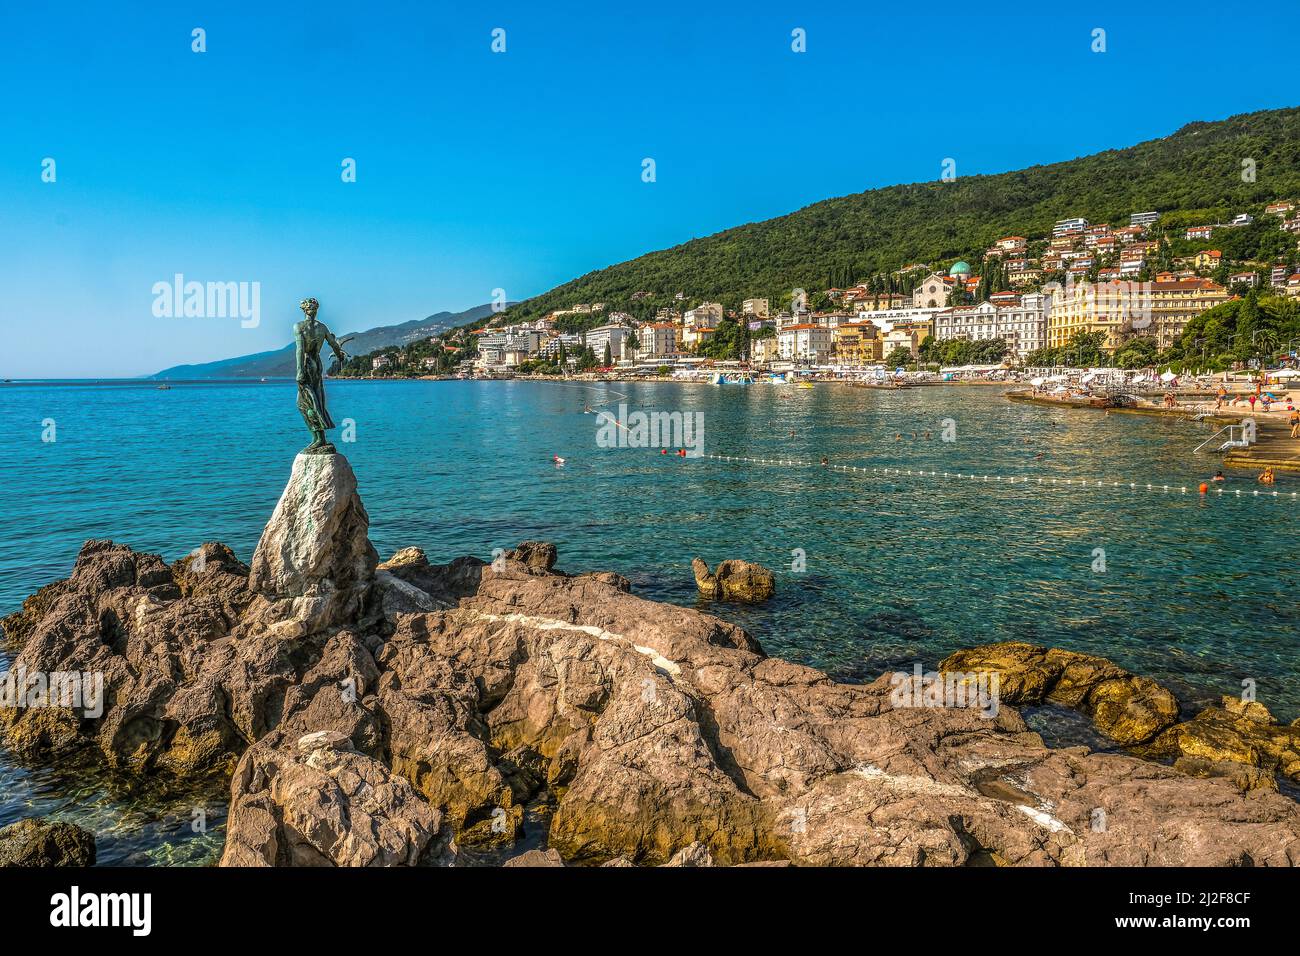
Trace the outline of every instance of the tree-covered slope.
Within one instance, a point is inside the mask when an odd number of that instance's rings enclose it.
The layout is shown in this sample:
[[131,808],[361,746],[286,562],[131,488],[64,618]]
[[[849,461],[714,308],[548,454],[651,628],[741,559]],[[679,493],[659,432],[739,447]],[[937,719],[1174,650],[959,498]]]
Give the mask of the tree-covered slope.
[[[768,296],[781,302],[792,288],[825,289],[915,262],[937,263],[975,255],[1004,235],[1042,236],[1059,219],[1077,216],[1123,226],[1133,211],[1158,210],[1172,224],[1210,221],[1281,198],[1300,198],[1300,107],[1241,115],[1220,121],[1191,123],[1168,137],[1072,160],[1000,174],[888,187],[820,202],[779,218],[744,225],[584,275],[508,310],[505,321],[532,317],[579,302],[599,301],[626,308],[634,291],[654,292],[659,302],[678,291],[737,307],[743,297]],[[1254,177],[1242,177],[1245,160],[1253,161]]]

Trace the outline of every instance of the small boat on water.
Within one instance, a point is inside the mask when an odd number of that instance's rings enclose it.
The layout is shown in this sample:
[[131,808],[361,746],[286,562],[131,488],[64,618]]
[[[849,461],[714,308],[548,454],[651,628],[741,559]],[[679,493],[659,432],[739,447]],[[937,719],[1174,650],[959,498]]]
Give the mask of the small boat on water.
[[811,389],[815,387],[812,382],[803,381],[796,384],[795,388],[807,389]]
[[170,390],[171,386],[168,384],[161,384],[155,387],[159,390]]

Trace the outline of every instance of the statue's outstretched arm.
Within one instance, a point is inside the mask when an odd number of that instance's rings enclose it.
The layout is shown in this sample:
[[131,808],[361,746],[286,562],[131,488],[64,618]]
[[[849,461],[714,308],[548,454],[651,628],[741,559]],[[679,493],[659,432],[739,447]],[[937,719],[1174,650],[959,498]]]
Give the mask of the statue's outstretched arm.
[[332,332],[327,329],[325,335],[327,341],[341,365],[346,362],[347,357],[340,344]]

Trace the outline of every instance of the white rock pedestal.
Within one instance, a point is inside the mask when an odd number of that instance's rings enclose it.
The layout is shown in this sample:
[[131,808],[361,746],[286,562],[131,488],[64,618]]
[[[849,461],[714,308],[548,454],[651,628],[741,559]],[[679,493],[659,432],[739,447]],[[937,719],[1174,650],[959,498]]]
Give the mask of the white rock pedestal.
[[368,516],[358,493],[355,475],[344,455],[336,454],[298,454],[294,460],[291,476],[260,539],[252,560],[249,587],[257,596],[254,614],[277,635],[291,639],[354,621],[361,611],[373,582],[378,556],[368,537]]

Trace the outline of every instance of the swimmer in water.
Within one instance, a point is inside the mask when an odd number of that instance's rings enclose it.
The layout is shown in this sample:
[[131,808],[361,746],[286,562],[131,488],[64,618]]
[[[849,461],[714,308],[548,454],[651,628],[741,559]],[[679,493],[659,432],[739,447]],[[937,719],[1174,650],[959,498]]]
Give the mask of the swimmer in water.
[[821,465],[826,466],[828,465],[828,459],[825,455],[821,459]]
[[565,459],[557,455],[553,455],[553,462],[557,467],[565,465]]
[[1217,482],[1224,482],[1227,480],[1220,469],[1213,477],[1210,481]]

